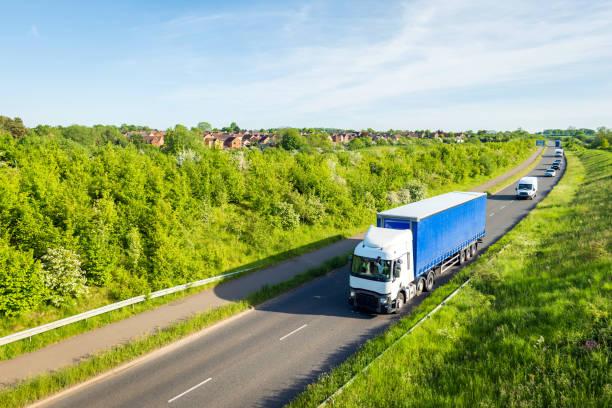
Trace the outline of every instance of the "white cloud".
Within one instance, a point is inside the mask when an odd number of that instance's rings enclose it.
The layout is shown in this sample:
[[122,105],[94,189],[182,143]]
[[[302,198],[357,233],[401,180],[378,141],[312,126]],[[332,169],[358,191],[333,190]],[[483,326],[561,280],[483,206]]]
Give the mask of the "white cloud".
[[[306,115],[316,116],[332,110],[346,113],[390,99],[443,90],[464,90],[468,94],[472,88],[508,83],[524,86],[542,81],[562,80],[571,74],[572,66],[603,59],[608,65],[612,56],[612,34],[608,29],[608,22],[612,20],[612,4],[607,2],[594,6],[557,2],[543,4],[529,1],[504,4],[477,0],[469,2],[442,2],[420,1],[404,5],[404,14],[389,23],[396,27],[395,34],[382,41],[335,45],[298,47],[283,55],[271,50],[262,58],[265,62],[252,67],[252,71],[261,75],[261,79],[246,82],[234,77],[231,82],[207,83],[204,87],[191,85],[166,95],[173,102],[187,101],[205,106],[215,103],[215,111],[226,109],[236,116],[252,118],[276,112],[279,121]],[[228,100],[227,95],[240,95],[239,99]],[[372,119],[381,113],[372,111]],[[269,71],[281,74],[270,76]],[[441,110],[446,104],[441,100]]]
[[32,37],[37,38],[39,38],[40,37],[38,29],[36,25],[32,25],[30,28],[29,33]]

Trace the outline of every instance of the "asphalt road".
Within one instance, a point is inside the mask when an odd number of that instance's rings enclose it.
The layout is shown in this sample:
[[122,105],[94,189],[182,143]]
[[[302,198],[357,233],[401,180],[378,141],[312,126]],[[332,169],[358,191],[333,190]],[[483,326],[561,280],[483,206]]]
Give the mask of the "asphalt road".
[[[281,296],[230,322],[213,329],[183,346],[158,357],[147,360],[115,375],[50,402],[47,406],[58,407],[264,407],[279,407],[290,401],[321,374],[343,361],[366,341],[382,331],[399,316],[395,315],[369,315],[351,310],[347,302],[348,270],[344,267],[324,277]],[[486,236],[481,251],[499,238],[529,212],[551,189],[565,170],[565,161],[560,174],[552,178],[543,177],[544,171],[554,160],[554,148],[549,147],[540,162],[530,175],[539,176],[538,197],[534,200],[516,200],[514,194],[515,183],[487,200]],[[410,301],[401,314],[407,313],[428,295],[424,294]],[[436,286],[443,284],[459,269],[455,266],[452,271],[436,282]]]

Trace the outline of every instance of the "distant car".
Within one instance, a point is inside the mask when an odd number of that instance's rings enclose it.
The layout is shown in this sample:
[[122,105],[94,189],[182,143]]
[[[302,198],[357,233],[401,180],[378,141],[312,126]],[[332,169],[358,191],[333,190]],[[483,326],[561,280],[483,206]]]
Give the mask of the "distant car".
[[555,163],[550,167],[555,170],[560,170],[560,165],[558,163]]
[[550,168],[552,169],[547,169],[545,172],[545,176],[549,177],[553,177],[556,176],[556,172],[554,168]]
[[556,159],[554,162],[554,163],[561,164],[562,164],[562,160],[560,159]]

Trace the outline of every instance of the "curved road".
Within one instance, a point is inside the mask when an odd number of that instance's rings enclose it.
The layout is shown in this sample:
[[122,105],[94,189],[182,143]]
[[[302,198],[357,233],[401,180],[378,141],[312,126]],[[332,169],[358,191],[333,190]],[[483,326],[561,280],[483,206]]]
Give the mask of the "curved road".
[[[227,323],[214,326],[184,345],[155,357],[150,358],[119,373],[58,398],[53,399],[42,405],[56,407],[168,407],[176,408],[197,407],[278,407],[287,403],[324,372],[344,361],[364,342],[381,332],[399,317],[395,315],[370,315],[352,311],[347,302],[348,270],[343,267],[315,281],[283,295]],[[536,167],[529,175],[540,176],[537,200],[516,201],[514,195],[515,184],[488,198],[486,227],[485,248],[497,240],[529,212],[552,188],[562,174],[552,178],[543,177],[544,171],[553,162],[554,147],[549,147]],[[425,293],[408,303],[401,314],[407,313],[425,298]],[[436,282],[436,286],[443,284],[458,270],[454,268]]]

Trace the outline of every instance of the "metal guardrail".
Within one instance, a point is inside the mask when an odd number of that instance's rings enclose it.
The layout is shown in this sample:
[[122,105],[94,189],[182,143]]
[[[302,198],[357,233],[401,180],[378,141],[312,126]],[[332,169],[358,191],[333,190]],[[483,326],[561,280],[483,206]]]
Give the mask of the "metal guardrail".
[[5,336],[0,338],[0,346],[24,339],[73,323],[80,321],[102,314],[151,299],[192,288],[204,285],[254,269],[256,267],[252,267],[237,271],[176,286],[149,293],[146,295],[141,295],[88,311],[49,323]]
[[439,304],[415,324],[405,333],[397,339],[369,363],[359,372],[352,377],[319,405],[318,408],[322,408],[343,392],[345,388],[355,380],[359,374],[366,372],[369,367],[415,329],[422,323],[434,314],[463,288],[470,282],[471,277],[456,289]]

